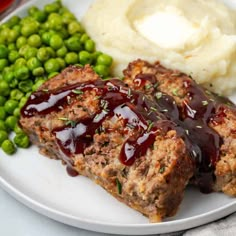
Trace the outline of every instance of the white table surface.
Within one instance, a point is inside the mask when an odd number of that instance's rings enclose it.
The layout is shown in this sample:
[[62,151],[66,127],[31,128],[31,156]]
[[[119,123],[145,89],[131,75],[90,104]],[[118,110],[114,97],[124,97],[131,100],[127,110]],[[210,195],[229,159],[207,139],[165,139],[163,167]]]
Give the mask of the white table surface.
[[73,227],[57,222],[39,214],[20,203],[3,190],[0,187],[0,236],[104,236],[108,234],[103,234],[84,230]]

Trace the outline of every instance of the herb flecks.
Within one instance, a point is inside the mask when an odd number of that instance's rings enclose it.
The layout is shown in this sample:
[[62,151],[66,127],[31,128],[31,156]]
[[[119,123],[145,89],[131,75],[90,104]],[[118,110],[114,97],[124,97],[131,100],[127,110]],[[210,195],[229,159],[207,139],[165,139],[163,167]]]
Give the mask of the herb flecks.
[[100,104],[101,102],[101,107],[106,113],[108,110],[108,101],[107,101],[103,99],[101,99]]
[[148,121],[148,125],[147,132],[150,132],[154,124],[152,121]]
[[161,174],[165,172],[165,166],[163,166],[159,169],[159,173],[161,173]]
[[150,90],[148,89],[152,88],[153,85],[151,84],[146,84],[145,86],[145,90]]
[[122,185],[118,178],[116,178],[116,183],[118,194],[122,194]]
[[65,117],[60,117],[57,119],[64,121],[65,121],[65,125],[70,125],[71,127],[75,127],[76,125],[76,121],[71,120]]
[[155,95],[156,98],[159,99],[161,98],[163,94],[161,93],[163,92],[157,92]]
[[175,96],[179,96],[178,91],[180,90],[176,88],[172,90],[172,94]]
[[83,94],[83,91],[78,89],[75,89],[71,91],[74,92],[72,93],[79,95]]
[[208,104],[208,102],[209,101],[206,100],[202,101],[202,105],[205,106],[209,105]]

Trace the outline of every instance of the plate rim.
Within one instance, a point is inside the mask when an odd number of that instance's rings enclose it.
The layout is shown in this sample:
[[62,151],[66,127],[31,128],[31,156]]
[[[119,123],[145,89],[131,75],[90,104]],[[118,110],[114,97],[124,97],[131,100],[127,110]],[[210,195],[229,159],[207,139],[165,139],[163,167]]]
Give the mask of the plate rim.
[[15,187],[6,180],[5,180],[3,176],[0,176],[0,186],[13,197],[17,200],[33,210],[49,218],[65,224],[84,229],[96,232],[104,233],[136,235],[147,235],[157,233],[169,233],[174,232],[181,231],[202,225],[214,221],[231,214],[236,211],[236,200],[226,205],[213,210],[206,213],[200,214],[196,216],[164,222],[158,223],[125,224],[117,223],[104,223],[104,221],[84,219],[63,212],[48,206],[28,196],[23,192],[19,189]]
[[[84,219],[69,214],[53,208],[46,205],[30,197],[18,188],[13,185],[6,180],[0,173],[0,187],[10,194],[15,199],[38,213],[56,221],[72,226],[79,228],[96,232],[129,235],[147,235],[161,233],[168,233],[186,230],[195,227],[212,222],[226,216],[231,214],[236,211],[236,200],[230,203],[225,206],[220,207],[214,210],[191,217],[158,223],[125,224],[119,223],[105,223],[104,221]],[[12,16],[20,13],[29,7],[36,4],[41,0],[32,0],[25,3],[21,6],[16,9],[0,21],[0,23],[4,23],[6,21]],[[42,2],[50,3],[55,0],[46,0]]]

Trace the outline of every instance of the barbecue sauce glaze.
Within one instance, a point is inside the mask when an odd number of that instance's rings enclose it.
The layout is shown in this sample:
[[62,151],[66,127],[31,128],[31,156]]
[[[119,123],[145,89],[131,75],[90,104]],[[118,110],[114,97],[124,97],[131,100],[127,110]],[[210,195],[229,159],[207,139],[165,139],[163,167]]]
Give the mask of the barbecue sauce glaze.
[[[133,164],[135,159],[145,154],[147,150],[154,142],[157,134],[165,134],[168,130],[175,129],[179,135],[184,139],[189,153],[196,165],[195,180],[201,191],[206,193],[212,191],[212,186],[214,182],[214,171],[216,162],[219,160],[219,151],[222,141],[218,134],[206,124],[213,117],[218,103],[206,97],[204,91],[192,81],[185,81],[185,86],[188,91],[188,98],[185,102],[184,111],[184,116],[182,116],[173,98],[166,94],[162,93],[158,97],[153,94],[156,99],[151,100],[142,93],[128,89],[121,80],[112,79],[108,81],[99,80],[92,82],[78,83],[61,88],[54,91],[38,91],[32,94],[21,111],[22,117],[31,117],[35,115],[45,115],[50,113],[59,111],[63,106],[68,106],[68,97],[72,98],[87,91],[95,91],[100,103],[100,110],[93,116],[79,121],[79,122],[67,121],[64,126],[56,128],[52,131],[63,155],[69,158],[73,155],[82,153],[93,141],[93,137],[95,133],[100,132],[102,125],[105,119],[120,118],[124,119],[124,125],[134,130],[135,136],[130,135],[124,143],[120,153],[120,161],[125,165],[129,166]],[[150,80],[153,84],[157,82],[149,75],[139,75],[134,81],[138,87],[144,85],[146,80]],[[158,88],[156,88],[154,93],[158,93]],[[69,173],[73,170],[69,167]],[[72,176],[77,175],[73,171]],[[203,104],[202,105],[202,101],[207,101]]]

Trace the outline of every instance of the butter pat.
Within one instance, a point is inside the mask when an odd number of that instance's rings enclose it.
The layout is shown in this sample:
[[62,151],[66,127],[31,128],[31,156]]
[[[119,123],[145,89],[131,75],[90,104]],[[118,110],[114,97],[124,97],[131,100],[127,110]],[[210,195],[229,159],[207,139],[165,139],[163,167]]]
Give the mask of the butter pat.
[[135,20],[133,23],[136,30],[147,39],[162,48],[168,48],[173,49],[178,48],[184,48],[184,46],[193,34],[195,34],[197,30],[192,23],[187,20],[187,18],[181,15],[176,12],[171,11],[171,12],[166,11],[164,12],[156,12],[151,15],[144,16],[140,19]]

